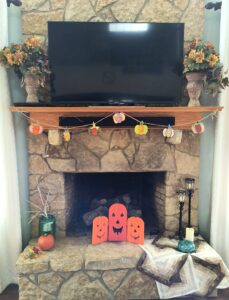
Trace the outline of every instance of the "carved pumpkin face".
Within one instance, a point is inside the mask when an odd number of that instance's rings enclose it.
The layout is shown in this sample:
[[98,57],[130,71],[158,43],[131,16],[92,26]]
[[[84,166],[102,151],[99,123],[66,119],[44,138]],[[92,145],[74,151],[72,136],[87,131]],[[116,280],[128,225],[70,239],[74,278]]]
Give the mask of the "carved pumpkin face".
[[109,241],[126,241],[127,229],[127,212],[126,207],[122,204],[114,204],[110,206],[109,211],[109,238],[108,236]]
[[95,218],[94,217],[93,223],[92,240],[92,244],[96,244],[101,243],[107,241],[108,233],[108,218],[104,216],[100,216]]
[[144,244],[144,223],[142,219],[138,217],[130,217],[128,220],[127,236],[127,240],[132,243],[139,244]]

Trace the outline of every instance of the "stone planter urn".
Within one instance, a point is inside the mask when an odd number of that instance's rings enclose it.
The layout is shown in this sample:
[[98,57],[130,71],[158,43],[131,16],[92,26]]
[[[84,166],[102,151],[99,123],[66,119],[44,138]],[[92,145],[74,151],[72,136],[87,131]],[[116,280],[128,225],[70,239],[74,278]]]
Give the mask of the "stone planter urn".
[[200,103],[199,98],[201,94],[203,87],[203,83],[206,76],[204,73],[198,72],[190,72],[186,74],[187,81],[188,81],[187,85],[187,89],[189,97],[189,101],[188,106],[191,107],[196,106],[200,106]]
[[38,103],[39,101],[38,97],[37,96],[37,91],[40,84],[40,82],[38,76],[29,72],[27,72],[24,76],[23,84],[25,88],[27,94],[26,103]]

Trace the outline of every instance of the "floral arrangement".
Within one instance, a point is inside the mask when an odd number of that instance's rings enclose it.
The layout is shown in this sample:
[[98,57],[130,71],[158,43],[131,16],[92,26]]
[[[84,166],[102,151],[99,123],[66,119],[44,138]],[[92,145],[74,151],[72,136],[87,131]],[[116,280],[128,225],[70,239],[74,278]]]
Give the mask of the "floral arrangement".
[[13,44],[8,47],[4,47],[0,52],[0,63],[7,68],[12,68],[20,79],[22,79],[27,71],[35,75],[38,75],[41,80],[40,83],[43,83],[46,75],[50,73],[48,66],[48,59],[47,55],[44,50],[41,46],[41,40],[37,37],[33,36],[33,37],[28,38],[21,44]]
[[225,89],[229,84],[229,80],[227,76],[226,76],[228,72],[223,72],[223,66],[220,62],[219,54],[212,43],[194,39],[191,43],[185,55],[184,60],[184,73],[193,72],[201,72],[206,74],[205,84],[204,84],[206,92],[214,95],[218,93],[221,89]]

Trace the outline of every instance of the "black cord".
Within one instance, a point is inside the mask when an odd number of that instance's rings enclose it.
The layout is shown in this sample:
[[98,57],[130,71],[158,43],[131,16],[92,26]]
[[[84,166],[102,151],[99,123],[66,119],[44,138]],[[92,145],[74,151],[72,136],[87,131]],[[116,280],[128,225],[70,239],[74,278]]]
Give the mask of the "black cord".
[[221,9],[222,3],[222,1],[218,2],[214,2],[216,3],[210,2],[205,5],[205,8],[211,10],[209,9],[214,9],[215,11]]
[[23,3],[19,0],[7,0],[7,5],[9,8],[11,4],[12,4],[16,6],[21,6],[22,4]]

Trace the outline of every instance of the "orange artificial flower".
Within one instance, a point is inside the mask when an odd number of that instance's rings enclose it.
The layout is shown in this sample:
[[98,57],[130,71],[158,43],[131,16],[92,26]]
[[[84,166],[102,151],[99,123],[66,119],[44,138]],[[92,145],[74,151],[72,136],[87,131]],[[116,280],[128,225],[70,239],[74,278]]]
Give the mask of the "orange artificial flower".
[[209,64],[212,68],[213,67],[218,63],[219,59],[217,55],[211,54],[208,59]]
[[203,51],[197,51],[195,57],[195,61],[198,63],[203,63],[203,62],[205,58],[205,53],[204,55]]
[[35,47],[40,46],[41,42],[39,38],[34,36],[32,37],[27,39],[26,41],[26,45],[29,47]]

